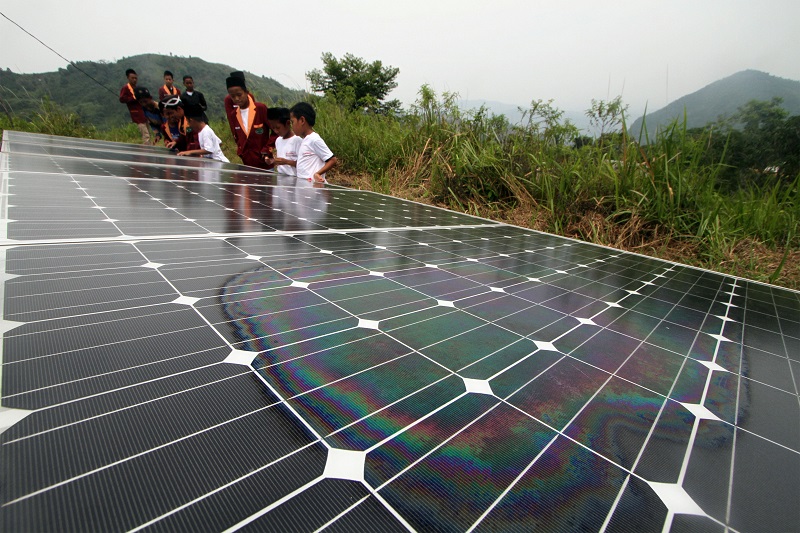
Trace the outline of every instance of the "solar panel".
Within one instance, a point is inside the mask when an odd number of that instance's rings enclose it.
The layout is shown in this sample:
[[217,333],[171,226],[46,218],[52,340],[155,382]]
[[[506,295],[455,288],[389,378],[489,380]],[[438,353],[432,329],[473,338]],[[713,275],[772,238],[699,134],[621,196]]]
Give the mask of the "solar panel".
[[2,525],[4,530],[448,530],[632,530],[785,531],[800,529],[800,293],[494,222],[373,193],[313,184],[232,165],[176,157],[158,148],[5,131],[3,136],[0,241],[3,286],[2,405]]

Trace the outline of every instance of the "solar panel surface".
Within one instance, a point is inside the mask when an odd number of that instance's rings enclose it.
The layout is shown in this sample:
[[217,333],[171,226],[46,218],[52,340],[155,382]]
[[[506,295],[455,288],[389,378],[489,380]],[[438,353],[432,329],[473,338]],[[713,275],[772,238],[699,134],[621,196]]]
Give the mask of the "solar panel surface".
[[800,531],[800,296],[796,292],[510,226],[376,194],[308,183],[240,167],[175,157],[157,148],[5,131],[3,140],[0,248],[4,284],[2,366],[2,524],[4,530],[415,530],[764,531]]

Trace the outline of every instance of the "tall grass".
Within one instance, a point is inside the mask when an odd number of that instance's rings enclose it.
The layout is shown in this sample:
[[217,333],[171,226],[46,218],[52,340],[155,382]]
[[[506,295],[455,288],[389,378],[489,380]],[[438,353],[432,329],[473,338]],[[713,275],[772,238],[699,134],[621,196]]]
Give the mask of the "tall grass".
[[[776,181],[737,187],[721,182],[723,162],[708,163],[709,132],[700,135],[686,131],[686,117],[650,135],[644,129],[645,141],[628,137],[623,114],[619,118],[621,130],[579,147],[570,143],[580,135],[549,102],[533,101],[520,124],[513,125],[483,109],[467,111],[458,108],[455,94],[436,95],[429,87],[423,86],[416,104],[406,116],[393,118],[348,111],[325,99],[318,101],[318,129],[340,159],[346,173],[371,175],[373,189],[398,194],[417,187],[430,201],[463,211],[486,216],[500,215],[509,210],[528,212],[530,226],[607,245],[652,252],[679,243],[692,252],[682,259],[711,268],[723,268],[741,242],[754,241],[774,250],[798,251],[800,243],[796,229],[800,219],[799,176],[791,183]],[[767,273],[754,273],[753,278],[779,280],[785,261]]]
[[39,110],[31,120],[24,120],[14,117],[10,112],[0,116],[0,133],[5,129],[9,129],[54,135],[87,138],[97,138],[97,131],[93,126],[83,124],[77,114],[67,112],[50,99],[46,97],[39,102]]

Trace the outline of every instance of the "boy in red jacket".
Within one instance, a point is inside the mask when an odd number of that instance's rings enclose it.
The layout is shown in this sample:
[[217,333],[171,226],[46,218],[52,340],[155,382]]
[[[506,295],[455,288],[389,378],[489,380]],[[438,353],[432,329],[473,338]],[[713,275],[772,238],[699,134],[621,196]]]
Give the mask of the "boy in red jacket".
[[265,161],[265,156],[269,156],[274,145],[267,120],[267,107],[263,103],[255,102],[247,89],[243,78],[235,77],[227,77],[226,82],[228,93],[234,106],[227,111],[227,117],[237,145],[237,154],[241,159],[243,164],[263,169],[270,169],[273,165]]
[[[230,95],[226,94],[224,98],[224,108],[226,116],[238,107],[234,105]],[[245,77],[243,71],[232,71],[229,76],[236,78],[241,78],[242,83],[245,84]],[[233,124],[230,124],[231,133],[235,138],[235,133],[234,129]]]
[[165,82],[163,86],[159,88],[158,94],[160,102],[169,96],[180,96],[180,92],[177,87],[174,86],[174,80],[172,72],[167,70],[164,73],[163,77]]
[[142,135],[142,143],[146,145],[151,144],[148,122],[141,105],[137,100],[135,91],[138,80],[138,76],[135,70],[127,69],[126,74],[128,83],[120,89],[119,101],[126,104],[131,117],[132,122],[136,124]]

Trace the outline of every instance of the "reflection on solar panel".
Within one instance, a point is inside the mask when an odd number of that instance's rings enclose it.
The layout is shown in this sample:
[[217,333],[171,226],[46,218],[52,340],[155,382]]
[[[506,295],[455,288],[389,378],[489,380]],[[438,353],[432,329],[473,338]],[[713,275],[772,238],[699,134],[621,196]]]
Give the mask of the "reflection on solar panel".
[[2,349],[2,530],[24,530],[392,530],[783,531],[800,529],[800,294],[791,291],[492,222],[384,196],[247,171],[244,167],[174,157],[156,148],[6,132],[0,162],[2,185],[3,344]]

